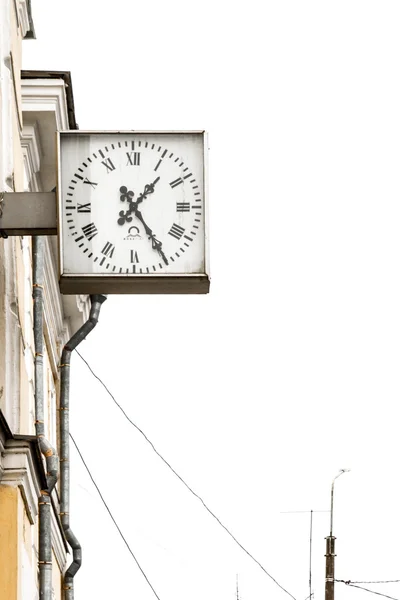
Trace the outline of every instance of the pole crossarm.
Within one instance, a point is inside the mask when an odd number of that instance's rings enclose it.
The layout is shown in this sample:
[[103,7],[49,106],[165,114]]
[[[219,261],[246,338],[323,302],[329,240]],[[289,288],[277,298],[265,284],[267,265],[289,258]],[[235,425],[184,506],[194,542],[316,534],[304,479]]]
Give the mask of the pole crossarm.
[[35,192],[0,192],[0,230],[7,236],[18,236],[27,235],[31,236],[40,235],[57,235],[57,217],[56,196],[56,192],[47,192],[43,193]]

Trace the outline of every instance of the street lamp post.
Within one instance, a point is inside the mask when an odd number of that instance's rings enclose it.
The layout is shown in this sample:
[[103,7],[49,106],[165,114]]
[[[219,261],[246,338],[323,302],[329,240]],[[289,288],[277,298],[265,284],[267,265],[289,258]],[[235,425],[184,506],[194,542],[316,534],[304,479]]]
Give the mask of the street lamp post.
[[325,589],[325,600],[334,600],[334,582],[335,560],[335,538],[332,533],[333,529],[333,510],[334,488],[335,480],[344,473],[349,471],[349,469],[341,469],[332,482],[331,489],[331,497],[330,520],[330,535],[324,539],[326,539],[326,566]]

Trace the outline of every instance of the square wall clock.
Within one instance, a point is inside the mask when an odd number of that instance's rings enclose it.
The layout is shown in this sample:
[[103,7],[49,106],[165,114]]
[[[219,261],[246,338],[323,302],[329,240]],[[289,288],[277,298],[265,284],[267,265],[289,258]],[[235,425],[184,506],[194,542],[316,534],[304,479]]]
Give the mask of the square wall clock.
[[210,285],[208,259],[206,160],[207,156],[207,137],[204,131],[149,132],[143,131],[100,132],[80,131],[62,131],[57,133],[58,169],[57,202],[58,208],[60,287],[63,294],[124,293],[183,293],[207,293]]

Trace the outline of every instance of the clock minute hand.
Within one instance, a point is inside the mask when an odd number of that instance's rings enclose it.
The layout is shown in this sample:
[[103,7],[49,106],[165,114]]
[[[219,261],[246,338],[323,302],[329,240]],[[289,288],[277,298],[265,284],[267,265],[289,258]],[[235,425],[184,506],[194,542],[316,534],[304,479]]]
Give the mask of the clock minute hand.
[[140,220],[144,227],[146,233],[152,241],[152,248],[156,250],[160,255],[167,266],[169,264],[167,259],[162,249],[162,243],[158,240],[157,240],[155,235],[145,222],[141,213],[137,208],[137,203],[135,208],[134,213],[136,217]]

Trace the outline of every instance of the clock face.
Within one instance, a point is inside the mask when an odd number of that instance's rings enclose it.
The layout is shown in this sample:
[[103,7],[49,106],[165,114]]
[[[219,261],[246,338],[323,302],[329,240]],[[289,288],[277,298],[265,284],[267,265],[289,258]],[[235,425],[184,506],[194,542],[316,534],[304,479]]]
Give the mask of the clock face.
[[204,137],[203,132],[161,133],[130,132],[118,133],[61,132],[60,137],[59,208],[62,225],[62,265],[64,273],[123,275],[205,274]]

